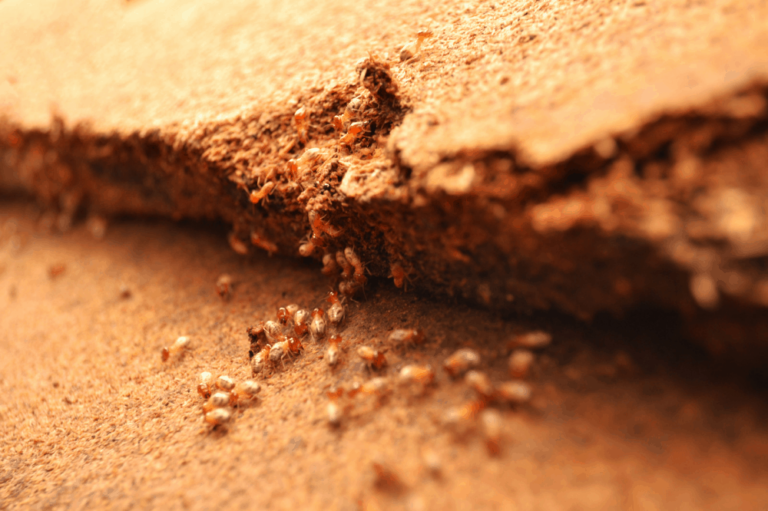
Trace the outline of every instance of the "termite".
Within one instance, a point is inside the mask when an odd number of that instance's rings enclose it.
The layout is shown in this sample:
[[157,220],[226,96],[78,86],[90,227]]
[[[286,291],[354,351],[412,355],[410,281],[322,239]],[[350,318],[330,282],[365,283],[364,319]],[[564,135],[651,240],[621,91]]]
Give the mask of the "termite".
[[364,266],[354,251],[351,247],[347,247],[344,251],[345,259],[352,265],[354,269],[354,273],[353,278],[358,285],[363,286],[366,284],[367,280],[364,274],[365,272]]
[[298,133],[299,139],[302,143],[306,143],[309,123],[308,120],[308,115],[305,108],[302,106],[295,112],[294,117],[294,121]]
[[268,197],[274,189],[276,185],[273,181],[269,181],[263,185],[261,189],[251,191],[249,196],[250,202],[254,204],[259,204],[260,200],[268,201]]
[[313,340],[317,341],[325,336],[326,328],[326,324],[323,310],[317,307],[312,313],[312,320],[309,329]]
[[338,326],[344,320],[345,314],[345,309],[338,296],[338,293],[332,291],[329,295],[326,300],[331,304],[327,313],[329,321],[333,324]]
[[162,361],[165,362],[169,359],[171,355],[175,355],[180,353],[189,347],[190,343],[190,339],[186,336],[182,336],[177,338],[170,348],[166,347],[163,348],[161,354]]
[[400,51],[399,57],[401,62],[403,62],[411,59],[418,55],[424,40],[433,36],[433,32],[426,30],[417,32],[417,38],[416,42],[412,42],[405,45]]
[[339,359],[339,355],[340,351],[339,346],[342,341],[341,336],[337,335],[333,335],[329,340],[329,347],[326,354],[326,359],[328,364],[333,367],[338,363]]
[[471,368],[478,366],[480,362],[480,355],[475,351],[468,348],[464,348],[458,350],[452,355],[445,360],[444,365],[445,370],[453,377],[459,376]]
[[360,346],[357,351],[358,356],[366,362],[369,368],[376,369],[380,369],[385,366],[387,362],[383,352],[374,349],[368,346]]

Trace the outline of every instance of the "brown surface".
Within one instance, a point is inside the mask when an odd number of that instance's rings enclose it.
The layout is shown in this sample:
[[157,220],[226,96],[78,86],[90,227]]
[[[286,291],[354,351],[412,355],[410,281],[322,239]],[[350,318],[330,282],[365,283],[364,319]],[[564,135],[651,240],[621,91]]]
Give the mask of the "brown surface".
[[[0,193],[33,193],[43,209],[6,201],[0,205],[0,449],[0,507],[210,507],[472,509],[757,509],[766,501],[768,440],[765,397],[731,374],[730,358],[764,369],[768,342],[768,180],[768,42],[766,2],[455,3],[263,2],[162,1],[37,3],[3,0],[0,4]],[[236,236],[292,256],[312,232],[307,213],[314,211],[339,230],[315,256],[353,246],[371,274],[370,286],[350,307],[345,362],[330,373],[316,344],[267,381],[259,404],[239,410],[230,431],[210,431],[202,422],[193,380],[202,369],[248,377],[246,327],[290,302],[318,306],[332,284],[311,264],[250,254],[245,260],[224,247],[224,228],[131,222],[112,224],[104,241],[93,240],[80,220],[98,232],[100,214],[222,219]],[[424,327],[431,340],[422,348],[390,352],[389,377],[409,360],[438,364],[457,346],[477,346],[494,381],[505,378],[506,341],[512,333],[543,327],[556,337],[535,368],[535,400],[520,410],[505,409],[501,457],[489,458],[477,430],[458,440],[439,424],[444,411],[472,397],[463,384],[438,373],[438,387],[422,398],[400,391],[380,406],[363,399],[336,432],[323,419],[327,386],[371,377],[353,355],[354,345],[381,341],[395,325]],[[396,291],[385,281],[396,262],[409,271],[408,287],[465,299],[506,312],[560,309],[591,324],[550,314],[505,318]],[[356,96],[362,101],[354,119],[368,122],[365,135],[345,149],[330,122]],[[381,489],[373,485],[372,460],[381,458],[403,479],[399,488]],[[159,351],[182,333],[192,336],[193,351],[164,366]],[[399,62],[398,51],[424,27],[435,32],[415,61]],[[324,152],[323,161],[292,175],[288,162],[312,147]],[[225,270],[238,280],[233,301],[223,304],[212,287]],[[435,481],[423,470],[423,449],[433,449],[443,461],[443,476]],[[300,106],[310,112],[307,141],[301,141],[292,117]],[[277,184],[269,198],[254,207],[247,196],[270,180]],[[632,308],[645,302],[677,311],[637,317]],[[708,357],[682,339],[691,332],[710,349]],[[622,323],[606,319],[605,312],[630,314]],[[133,297],[119,298],[125,282]]]
[[[725,379],[715,364],[677,342],[676,323],[643,320],[628,330],[603,322],[592,328],[555,316],[502,321],[489,315],[394,292],[382,282],[371,285],[367,301],[349,306],[349,319],[342,333],[348,348],[337,371],[331,372],[319,356],[325,345],[308,343],[306,353],[265,381],[260,403],[240,410],[227,433],[204,427],[194,384],[201,370],[226,373],[238,379],[249,377],[246,326],[272,315],[277,307],[295,301],[310,307],[321,302],[329,286],[314,269],[261,256],[240,258],[214,233],[168,224],[128,222],[111,225],[104,240],[95,240],[83,225],[63,236],[44,234],[34,219],[40,214],[27,204],[3,205],[0,209],[2,233],[0,261],[0,386],[0,504],[10,509],[133,507],[169,508],[372,509],[760,509],[768,496],[766,400]],[[439,370],[436,389],[421,398],[400,390],[378,408],[372,400],[361,400],[337,432],[324,423],[325,390],[330,384],[366,381],[371,375],[351,353],[355,344],[381,342],[393,327],[412,325],[423,327],[429,336],[425,347],[390,352],[390,378],[406,361],[437,364],[457,346],[475,346],[485,358],[482,366],[496,382],[505,378],[504,340],[514,333],[543,327],[554,334],[554,344],[540,355],[532,380],[536,394],[531,405],[518,410],[502,409],[504,423],[501,456],[489,457],[477,430],[457,440],[438,421],[449,406],[466,402],[472,393]],[[404,482],[400,490],[376,489],[371,462],[383,458]],[[193,350],[165,365],[160,360],[160,349],[181,334],[191,336]],[[224,304],[214,292],[214,283],[221,272],[229,272],[238,283],[232,300]],[[442,477],[433,480],[424,470],[422,451],[431,448],[442,460]],[[67,268],[54,279],[48,270],[57,264]],[[122,284],[128,285],[133,297],[120,299]]]

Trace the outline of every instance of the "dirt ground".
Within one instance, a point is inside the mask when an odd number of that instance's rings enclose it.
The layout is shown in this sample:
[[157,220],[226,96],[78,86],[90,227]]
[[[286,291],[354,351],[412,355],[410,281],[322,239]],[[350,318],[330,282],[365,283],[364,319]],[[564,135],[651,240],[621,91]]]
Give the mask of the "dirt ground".
[[[363,300],[349,303],[340,367],[331,371],[323,357],[327,341],[305,343],[305,352],[264,380],[258,402],[238,408],[228,430],[205,425],[195,387],[197,374],[205,370],[242,380],[251,377],[246,328],[261,319],[274,318],[277,307],[294,302],[310,308],[321,305],[331,286],[314,266],[257,255],[242,257],[232,252],[218,228],[150,220],[117,221],[109,225],[104,239],[97,239],[84,224],[61,236],[44,233],[40,212],[32,203],[4,200],[0,209],[0,384],[4,390],[0,404],[0,506],[7,509],[91,508],[442,509],[762,509],[768,497],[766,393],[680,340],[675,318],[651,314],[620,322],[598,318],[591,326],[557,315],[501,317],[400,292],[384,281],[372,281]],[[472,391],[437,368],[436,384],[424,394],[394,385],[384,399],[359,395],[337,429],[326,423],[327,388],[369,380],[374,376],[354,354],[360,344],[384,346],[392,328],[423,327],[428,339],[422,347],[388,350],[389,366],[380,373],[391,380],[409,361],[440,367],[442,359],[459,347],[474,347],[482,356],[481,368],[496,382],[508,379],[506,340],[519,333],[541,328],[553,334],[553,344],[539,353],[530,380],[535,391],[531,403],[517,408],[499,407],[504,427],[498,456],[490,455],[477,420],[460,436],[442,424],[447,409],[470,401]],[[182,334],[191,337],[191,350],[163,364],[160,350]],[[213,285],[224,271],[236,280],[232,300],[223,303]],[[383,463],[398,479],[392,484],[377,484],[373,462]],[[427,469],[427,460],[440,459],[437,475]]]

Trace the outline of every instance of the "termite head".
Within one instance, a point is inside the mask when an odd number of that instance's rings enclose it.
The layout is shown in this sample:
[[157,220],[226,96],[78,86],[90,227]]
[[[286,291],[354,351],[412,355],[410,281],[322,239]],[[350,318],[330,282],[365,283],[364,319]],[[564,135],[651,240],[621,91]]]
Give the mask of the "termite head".
[[289,350],[293,353],[296,354],[303,350],[303,346],[300,340],[297,339],[293,337],[287,337],[287,341]]

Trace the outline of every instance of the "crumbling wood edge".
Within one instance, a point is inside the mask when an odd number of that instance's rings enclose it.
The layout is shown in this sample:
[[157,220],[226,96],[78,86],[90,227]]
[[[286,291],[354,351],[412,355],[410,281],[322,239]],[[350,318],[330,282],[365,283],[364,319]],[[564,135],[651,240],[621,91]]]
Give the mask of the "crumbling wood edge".
[[[232,225],[232,246],[242,252],[250,245],[278,254],[296,257],[304,244],[304,254],[319,260],[352,246],[370,275],[394,279],[397,285],[464,299],[499,311],[528,311],[555,308],[587,320],[599,311],[622,312],[642,302],[679,310],[688,318],[762,317],[768,304],[768,271],[762,262],[768,255],[766,228],[736,244],[705,224],[703,236],[693,239],[682,226],[690,226],[697,183],[677,184],[676,195],[658,191],[660,181],[670,183],[683,166],[737,158],[741,149],[768,147],[768,85],[755,84],[692,111],[662,116],[629,133],[619,134],[580,151],[558,164],[535,169],[522,163],[513,149],[483,152],[459,151],[423,176],[414,176],[387,139],[408,111],[407,101],[398,97],[385,68],[374,61],[364,65],[370,83],[337,86],[299,101],[309,117],[302,132],[294,104],[275,112],[258,112],[200,126],[176,125],[136,134],[98,133],[83,125],[68,127],[57,118],[48,130],[26,130],[7,121],[0,125],[0,189],[28,191],[58,214],[73,218],[86,213],[220,219]],[[731,341],[709,341],[715,350],[745,352],[768,345],[768,324],[758,320],[730,332]],[[597,210],[606,187],[624,187],[606,212]],[[366,128],[347,145],[340,143],[354,117]],[[270,183],[275,187],[256,202],[250,197]],[[677,227],[650,225],[653,218],[665,218]],[[311,149],[322,155],[315,160],[301,159]],[[348,118],[334,130],[334,122],[354,109]],[[751,173],[768,171],[753,161]],[[748,284],[728,287],[729,277]],[[768,189],[747,191],[768,197]],[[643,210],[651,203],[665,211]]]

